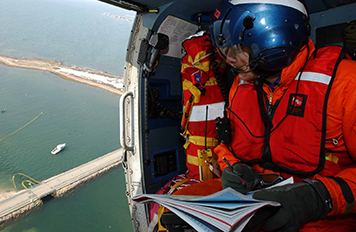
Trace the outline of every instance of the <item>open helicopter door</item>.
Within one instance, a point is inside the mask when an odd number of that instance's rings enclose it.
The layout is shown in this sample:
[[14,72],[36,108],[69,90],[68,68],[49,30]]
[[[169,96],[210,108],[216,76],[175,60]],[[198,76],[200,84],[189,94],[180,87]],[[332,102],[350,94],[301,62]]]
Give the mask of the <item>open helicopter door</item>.
[[190,23],[176,17],[168,15],[157,22],[152,31],[143,25],[142,15],[138,14],[134,23],[126,58],[126,63],[124,75],[124,86],[125,90],[120,100],[120,134],[121,144],[125,151],[123,166],[125,170],[126,186],[126,193],[135,231],[148,231],[149,224],[148,209],[147,205],[133,204],[130,198],[141,193],[154,193],[175,176],[186,171],[185,156],[183,146],[184,142],[180,134],[180,125],[182,105],[181,66],[181,56],[180,43],[188,36],[195,33],[198,27]]

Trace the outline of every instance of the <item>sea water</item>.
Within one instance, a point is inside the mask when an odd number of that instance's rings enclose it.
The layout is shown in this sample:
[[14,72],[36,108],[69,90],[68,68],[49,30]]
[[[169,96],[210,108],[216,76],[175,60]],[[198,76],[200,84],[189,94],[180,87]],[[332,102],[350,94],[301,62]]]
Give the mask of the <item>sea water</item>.
[[[119,96],[100,89],[63,79],[48,72],[10,67],[0,64],[0,109],[6,108],[6,112],[0,114],[0,139],[10,134],[25,125],[42,112],[38,118],[24,128],[0,142],[0,192],[15,190],[12,181],[13,174],[17,189],[22,189],[21,182],[25,180],[19,173],[25,174],[36,180],[40,181],[75,167],[119,148],[118,104]],[[121,16],[132,17],[133,13],[92,0],[16,0],[0,0],[0,54],[20,58],[36,58],[62,61],[65,65],[83,67],[107,72],[117,75],[122,75],[126,48],[132,23],[102,15],[105,12]],[[125,193],[124,171],[119,167],[95,179],[82,185],[61,198],[47,199],[41,207],[23,216],[0,226],[0,231],[20,232],[25,231],[41,232],[70,231],[133,231]],[[63,142],[67,142],[67,146],[60,154],[54,155],[49,153],[56,145]]]
[[16,1],[8,0],[0,0],[0,54],[21,58],[39,58],[51,60],[63,61],[65,65],[69,66],[74,65],[79,67],[96,69],[102,71],[106,71],[118,75],[122,75],[127,44],[132,23],[103,15],[105,12],[130,18],[133,18],[134,12],[125,10],[94,0],[20,0]]

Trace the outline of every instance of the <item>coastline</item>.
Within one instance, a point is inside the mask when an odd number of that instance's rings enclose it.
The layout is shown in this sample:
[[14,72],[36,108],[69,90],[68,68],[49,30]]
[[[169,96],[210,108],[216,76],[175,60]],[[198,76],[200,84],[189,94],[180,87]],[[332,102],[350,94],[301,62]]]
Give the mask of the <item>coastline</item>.
[[[122,77],[106,73],[107,72],[91,70],[77,67],[70,67],[63,65],[58,61],[45,60],[39,59],[22,59],[1,55],[0,56],[0,63],[10,67],[14,67],[31,69],[50,72],[64,79],[81,83],[106,90],[117,95],[122,95],[122,90],[123,86],[122,81]],[[6,190],[8,191],[0,191],[0,202],[16,194],[19,191]]]
[[103,89],[110,92],[118,95],[122,95],[123,85],[123,79],[122,77],[106,73],[107,72],[91,70],[77,67],[71,67],[63,65],[59,61],[55,61],[38,59],[22,59],[10,57],[8,56],[0,55],[0,63],[8,66],[13,67],[32,69],[50,72],[65,79],[89,85],[95,87]]

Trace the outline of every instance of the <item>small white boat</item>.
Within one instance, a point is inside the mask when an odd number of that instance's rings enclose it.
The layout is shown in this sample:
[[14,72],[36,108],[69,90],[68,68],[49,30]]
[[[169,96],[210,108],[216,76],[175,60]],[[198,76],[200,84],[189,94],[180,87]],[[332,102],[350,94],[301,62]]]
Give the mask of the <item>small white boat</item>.
[[54,155],[58,153],[64,149],[66,145],[66,143],[64,143],[57,145],[51,152],[51,154],[55,154]]

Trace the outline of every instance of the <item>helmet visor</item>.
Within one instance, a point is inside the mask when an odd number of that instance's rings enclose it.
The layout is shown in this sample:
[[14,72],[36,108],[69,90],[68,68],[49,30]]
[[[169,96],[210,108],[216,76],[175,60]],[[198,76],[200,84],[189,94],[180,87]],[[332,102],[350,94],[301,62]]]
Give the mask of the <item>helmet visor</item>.
[[250,54],[249,56],[249,51],[248,47],[242,48],[240,44],[236,45],[234,45],[229,47],[225,47],[219,48],[219,52],[222,58],[239,73],[244,73],[252,71],[251,67],[250,66],[249,60]]

